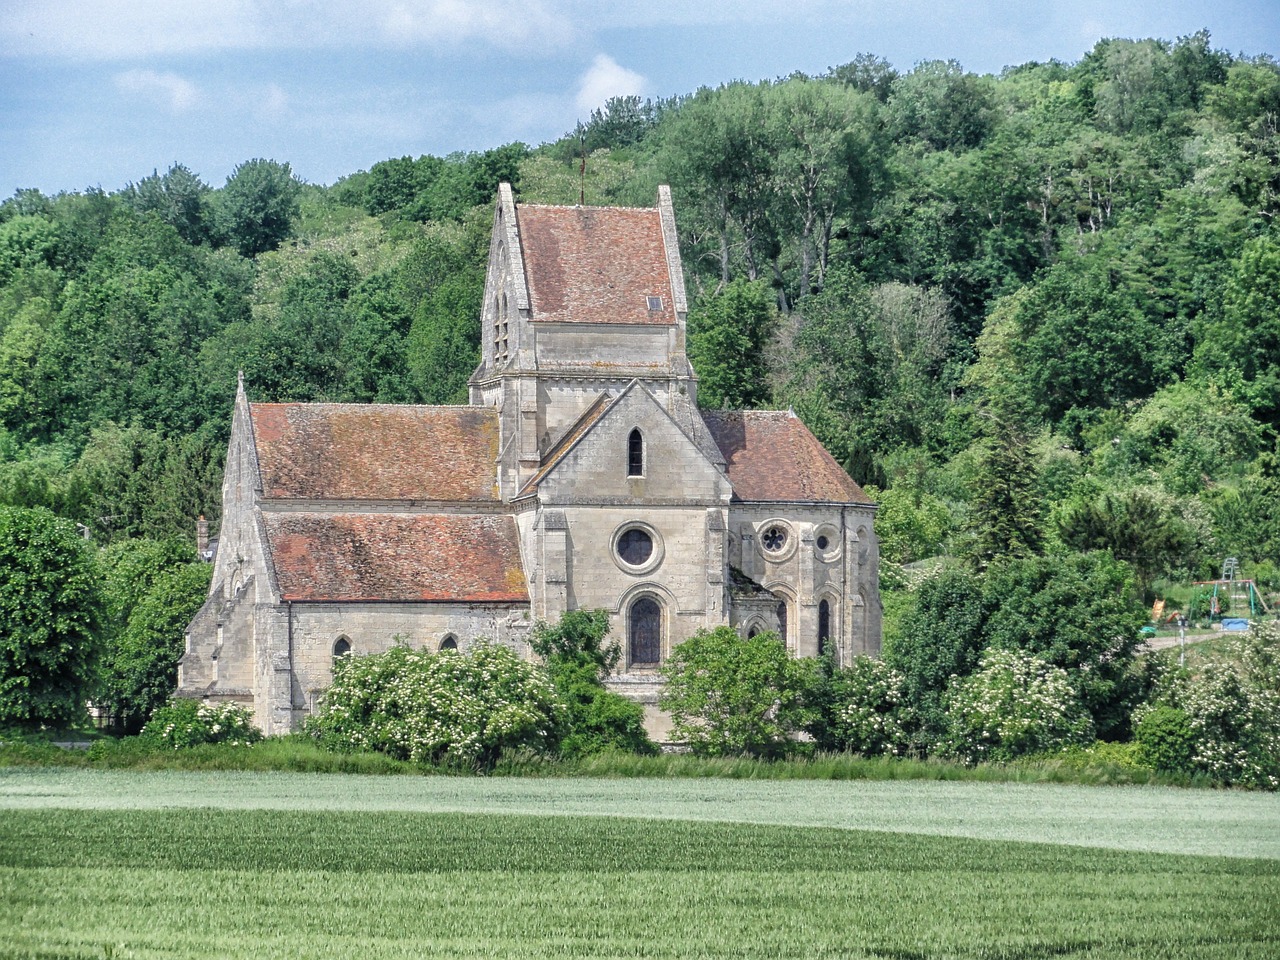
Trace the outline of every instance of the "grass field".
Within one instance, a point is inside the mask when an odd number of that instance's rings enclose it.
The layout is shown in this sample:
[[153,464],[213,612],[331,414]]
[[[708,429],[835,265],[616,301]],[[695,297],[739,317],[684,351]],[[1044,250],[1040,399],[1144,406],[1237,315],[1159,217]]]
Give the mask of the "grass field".
[[48,770],[0,770],[0,957],[991,957],[1274,957],[1280,954],[1280,796],[1230,792],[959,783],[559,780],[109,772]]

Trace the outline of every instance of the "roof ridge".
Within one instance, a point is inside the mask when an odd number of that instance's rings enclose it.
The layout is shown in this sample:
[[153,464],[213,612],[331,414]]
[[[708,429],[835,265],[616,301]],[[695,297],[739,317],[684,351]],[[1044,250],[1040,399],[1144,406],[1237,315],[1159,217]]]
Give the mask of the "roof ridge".
[[655,206],[649,207],[614,205],[559,204],[533,203],[524,203],[516,201],[517,210],[527,208],[574,210],[612,210],[630,212],[646,212],[659,213],[659,208]]

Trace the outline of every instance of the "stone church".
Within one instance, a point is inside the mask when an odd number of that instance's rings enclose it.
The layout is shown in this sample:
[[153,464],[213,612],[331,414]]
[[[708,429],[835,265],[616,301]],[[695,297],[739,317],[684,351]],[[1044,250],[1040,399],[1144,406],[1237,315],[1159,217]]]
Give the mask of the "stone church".
[[477,638],[490,638],[526,653],[531,626],[568,610],[605,608],[623,655],[610,687],[645,703],[650,732],[661,739],[665,726],[656,708],[659,668],[674,646],[700,629],[729,624],[744,635],[777,630],[794,656],[830,650],[842,661],[881,648],[874,505],[792,412],[698,410],[696,375],[686,355],[687,303],[670,192],[660,187],[656,209],[520,205],[504,183],[496,201],[482,316],[483,359],[470,380],[470,404],[453,406],[250,403],[244,382],[239,385],[224,480],[222,522],[209,598],[188,628],[178,695],[250,703],[265,734],[288,732],[313,710],[331,680],[334,657],[382,651],[399,641],[432,649],[464,649]]

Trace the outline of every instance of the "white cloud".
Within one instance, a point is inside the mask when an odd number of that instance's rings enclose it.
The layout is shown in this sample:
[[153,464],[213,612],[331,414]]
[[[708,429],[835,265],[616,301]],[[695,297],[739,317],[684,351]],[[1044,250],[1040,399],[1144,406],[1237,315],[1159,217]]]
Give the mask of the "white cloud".
[[134,69],[117,74],[114,79],[116,87],[123,92],[138,95],[161,104],[176,113],[184,112],[195,106],[199,98],[197,87],[189,81],[173,73],[142,69]]
[[56,55],[105,60],[225,50],[258,49],[349,49],[456,45],[476,41],[529,55],[564,46],[577,36],[571,18],[561,11],[563,0],[364,0],[358,7],[343,0],[115,0],[10,0],[0,12],[0,47],[19,55]]
[[260,92],[256,100],[256,111],[259,117],[266,119],[276,119],[282,117],[285,113],[289,104],[289,96],[278,84],[270,84]]
[[620,65],[606,54],[597,54],[590,68],[581,76],[575,100],[578,109],[584,114],[601,106],[611,97],[633,96],[643,94],[648,84],[645,77]]

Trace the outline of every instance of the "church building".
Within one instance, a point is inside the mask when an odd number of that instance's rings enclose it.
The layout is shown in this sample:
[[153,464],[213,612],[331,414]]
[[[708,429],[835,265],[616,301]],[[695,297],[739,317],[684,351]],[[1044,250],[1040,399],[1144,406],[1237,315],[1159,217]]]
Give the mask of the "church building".
[[532,625],[575,609],[606,609],[623,654],[610,688],[643,702],[651,734],[662,740],[666,724],[656,708],[660,667],[673,648],[698,630],[728,624],[745,636],[776,630],[795,656],[879,654],[881,621],[873,503],[790,411],[704,411],[696,404],[697,378],[686,355],[687,303],[670,190],[660,187],[656,209],[518,204],[505,183],[496,201],[482,316],[482,360],[470,380],[470,404],[452,406],[250,403],[244,382],[238,388],[224,481],[221,529],[209,597],[188,628],[178,695],[245,702],[266,734],[289,732],[317,707],[339,655],[381,652],[398,642],[433,649],[465,649],[479,637],[510,645],[528,656]]

